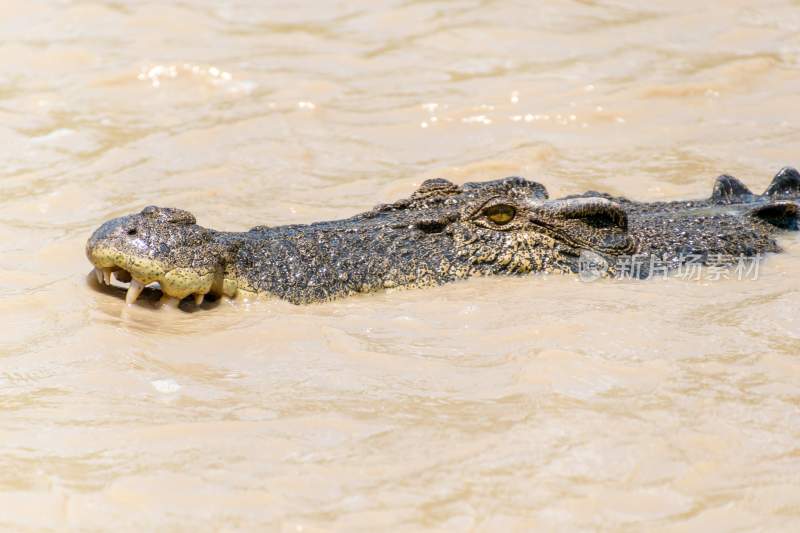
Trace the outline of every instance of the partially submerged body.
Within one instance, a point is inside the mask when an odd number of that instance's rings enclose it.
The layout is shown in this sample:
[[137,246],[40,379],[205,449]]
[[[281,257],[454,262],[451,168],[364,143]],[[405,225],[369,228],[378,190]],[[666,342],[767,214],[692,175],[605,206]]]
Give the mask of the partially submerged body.
[[197,225],[194,215],[179,209],[148,207],[139,213],[110,220],[97,229],[87,243],[87,256],[94,266],[99,283],[110,284],[112,274],[120,282],[130,282],[126,301],[133,303],[147,284],[158,283],[165,295],[181,299],[192,295],[199,304],[207,294],[232,297],[241,291],[276,296],[299,305],[392,287],[420,287],[438,285],[470,276],[538,272],[579,273],[589,256],[597,275],[614,275],[631,256],[645,259],[635,276],[644,277],[654,265],[670,271],[690,260],[706,263],[724,258],[751,257],[780,250],[774,238],[780,230],[797,230],[800,174],[788,167],[780,171],[764,194],[754,195],[737,179],[720,175],[709,200],[641,203],[593,192],[551,201],[543,185],[516,177],[458,186],[441,179],[428,180],[410,197],[343,220],[276,227],[258,226],[247,232],[221,232]]

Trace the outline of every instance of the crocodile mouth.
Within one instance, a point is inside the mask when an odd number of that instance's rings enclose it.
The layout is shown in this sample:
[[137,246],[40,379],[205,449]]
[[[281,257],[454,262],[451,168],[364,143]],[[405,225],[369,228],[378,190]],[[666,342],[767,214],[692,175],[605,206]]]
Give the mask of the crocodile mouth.
[[146,288],[160,289],[163,295],[180,301],[188,297],[192,296],[196,305],[200,305],[208,294],[217,297],[224,295],[233,298],[238,290],[235,281],[225,278],[221,269],[205,271],[192,268],[176,267],[168,267],[157,260],[144,258],[130,257],[108,248],[95,248],[88,254],[94,268],[94,274],[99,285],[126,288],[126,304],[134,304]]
[[219,296],[212,291],[204,292],[194,292],[188,295],[180,293],[169,292],[160,281],[145,283],[137,279],[128,271],[122,268],[106,267],[94,267],[93,272],[99,286],[125,290],[125,302],[130,305],[135,304],[141,295],[149,291],[156,295],[161,294],[161,302],[176,305],[190,297],[196,306],[200,306],[207,297],[211,301],[216,300]]

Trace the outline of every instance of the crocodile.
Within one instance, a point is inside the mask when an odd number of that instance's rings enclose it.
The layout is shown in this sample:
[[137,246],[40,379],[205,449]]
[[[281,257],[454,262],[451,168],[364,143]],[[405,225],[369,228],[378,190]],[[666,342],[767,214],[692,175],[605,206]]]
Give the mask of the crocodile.
[[692,260],[704,264],[781,251],[776,239],[780,231],[799,229],[800,173],[788,166],[779,171],[763,194],[754,194],[740,180],[728,175],[718,176],[710,198],[687,201],[638,202],[593,191],[552,200],[542,184],[518,177],[457,185],[443,178],[429,179],[408,197],[342,220],[271,227],[259,225],[245,232],[218,231],[198,225],[194,215],[182,209],[147,206],[141,212],[106,221],[88,239],[86,251],[100,285],[127,284],[126,303],[134,304],[145,286],[157,284],[165,297],[180,299],[193,297],[198,306],[209,293],[214,298],[257,294],[272,296],[300,305],[385,289],[434,286],[474,276],[527,274],[533,272],[578,273],[589,263],[594,274],[608,277],[619,273],[631,256],[645,259],[635,277],[645,277],[657,267],[672,271]]

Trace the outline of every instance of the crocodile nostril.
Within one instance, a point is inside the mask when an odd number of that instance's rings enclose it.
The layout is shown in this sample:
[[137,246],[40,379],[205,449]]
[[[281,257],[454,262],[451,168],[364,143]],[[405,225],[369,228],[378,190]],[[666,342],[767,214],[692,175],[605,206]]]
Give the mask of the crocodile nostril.
[[127,230],[127,234],[130,235],[134,235],[137,233],[137,229],[135,228],[130,228]]

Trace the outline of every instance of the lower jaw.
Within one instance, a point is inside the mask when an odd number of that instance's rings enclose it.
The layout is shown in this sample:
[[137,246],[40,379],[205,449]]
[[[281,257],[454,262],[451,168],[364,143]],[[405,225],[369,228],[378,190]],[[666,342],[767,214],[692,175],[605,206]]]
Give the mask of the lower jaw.
[[120,267],[95,267],[94,272],[99,285],[113,286],[113,281],[123,284],[127,283],[126,304],[133,305],[146,287],[157,285],[165,297],[179,301],[192,295],[196,305],[200,305],[208,294],[220,297],[225,296],[231,298],[246,296],[251,293],[239,289],[235,280],[225,277],[220,273],[211,273],[204,275],[199,275],[187,269],[175,269],[166,273],[163,278],[145,282],[145,276],[139,276]]

